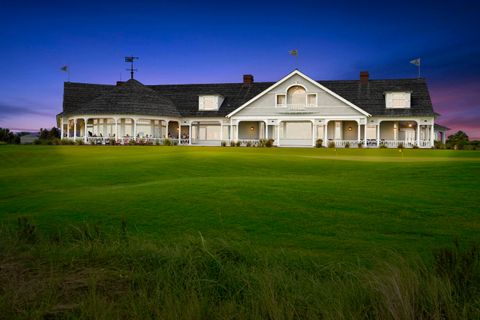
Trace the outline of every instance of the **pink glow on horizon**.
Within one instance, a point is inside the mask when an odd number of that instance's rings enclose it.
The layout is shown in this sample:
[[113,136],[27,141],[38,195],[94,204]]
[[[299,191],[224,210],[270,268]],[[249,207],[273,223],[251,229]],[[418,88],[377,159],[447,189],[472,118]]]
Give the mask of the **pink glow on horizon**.
[[430,93],[435,112],[442,114],[437,120],[438,123],[446,126],[451,129],[448,134],[461,130],[467,133],[471,139],[480,139],[480,81],[475,81],[464,83],[456,82],[452,81],[451,83],[434,84],[430,85]]

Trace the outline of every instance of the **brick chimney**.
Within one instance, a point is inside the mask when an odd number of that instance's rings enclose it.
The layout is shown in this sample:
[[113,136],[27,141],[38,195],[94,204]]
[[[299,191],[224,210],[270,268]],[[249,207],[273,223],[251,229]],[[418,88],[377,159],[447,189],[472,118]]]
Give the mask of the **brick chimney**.
[[360,83],[363,84],[368,84],[369,78],[369,72],[367,71],[361,71],[360,74]]
[[254,80],[254,79],[253,75],[249,74],[245,74],[244,76],[243,74],[243,84],[245,85],[249,85],[253,84]]

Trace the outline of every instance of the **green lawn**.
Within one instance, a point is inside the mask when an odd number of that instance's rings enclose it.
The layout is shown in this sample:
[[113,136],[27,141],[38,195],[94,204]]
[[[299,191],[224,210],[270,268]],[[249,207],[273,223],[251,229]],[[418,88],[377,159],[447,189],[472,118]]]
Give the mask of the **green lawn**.
[[185,147],[23,146],[0,146],[0,224],[14,224],[19,216],[26,216],[41,230],[53,230],[80,223],[98,224],[102,230],[117,229],[122,219],[126,220],[131,235],[172,244],[186,237],[199,237],[200,232],[205,239],[225,239],[233,243],[244,243],[273,252],[290,252],[294,254],[311,255],[328,260],[351,259],[380,254],[392,250],[404,253],[419,253],[426,256],[433,249],[450,245],[456,237],[463,242],[480,241],[480,152],[427,150],[408,150],[320,149]]

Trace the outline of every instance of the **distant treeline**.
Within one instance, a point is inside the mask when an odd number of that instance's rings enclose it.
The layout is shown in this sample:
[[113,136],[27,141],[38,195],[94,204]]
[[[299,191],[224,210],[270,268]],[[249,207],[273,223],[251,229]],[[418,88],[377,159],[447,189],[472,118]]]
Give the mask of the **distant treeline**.
[[442,149],[447,148],[445,149],[466,150],[480,150],[480,140],[474,140],[470,141],[468,136],[465,132],[461,131],[457,131],[455,134],[448,136],[445,145],[436,141],[435,145],[437,149]]
[[[31,132],[21,132],[15,133],[11,131],[7,128],[0,128],[0,144],[20,144],[22,136],[32,134]],[[60,132],[58,128],[52,127],[50,130],[41,128],[38,134],[38,141],[40,142],[47,143],[48,141],[52,141],[60,138]]]
[[4,128],[0,128],[0,143],[7,144],[19,144],[20,142],[20,136],[22,136],[18,133],[14,133],[9,130],[10,129]]

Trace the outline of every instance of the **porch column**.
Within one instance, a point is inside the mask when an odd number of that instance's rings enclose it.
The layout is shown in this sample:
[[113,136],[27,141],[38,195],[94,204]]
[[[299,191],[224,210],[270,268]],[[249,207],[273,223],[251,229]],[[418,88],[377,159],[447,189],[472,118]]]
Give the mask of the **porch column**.
[[76,141],[77,125],[77,119],[74,119],[74,131],[73,135],[74,141]]
[[233,141],[233,127],[232,123],[230,123],[229,134],[229,140],[232,141]]
[[189,140],[188,144],[191,145],[192,143],[192,124],[190,121],[189,126]]
[[265,121],[265,138],[266,140],[270,139],[268,137],[268,121]]
[[64,128],[63,117],[62,115],[61,122],[61,139],[65,138],[64,137]]
[[416,135],[417,133],[416,140],[417,142],[416,143],[419,148],[420,144],[420,129],[421,125],[417,122]]
[[398,126],[399,126],[398,122],[395,122],[393,127],[394,133],[393,131],[394,135],[392,136],[394,136],[394,140],[397,141],[398,139]]
[[[105,118],[103,120],[103,136],[104,138],[108,137],[108,132],[107,134],[108,128],[108,120],[109,119]],[[105,141],[106,140],[102,139],[102,143],[105,143]]]
[[324,139],[323,143],[326,148],[328,145],[328,124],[329,120],[325,121],[324,128]]
[[136,140],[137,132],[137,123],[136,119],[132,118],[133,124],[133,139]]
[[434,128],[434,124],[432,123],[431,127],[430,125],[431,129],[430,127],[431,131],[431,136],[430,134],[431,138],[430,140],[431,144],[431,147],[435,146],[434,145],[435,137]]
[[366,120],[364,127],[364,146],[367,147],[367,122]]
[[118,139],[118,118],[114,118],[115,124],[115,141],[119,140]]
[[312,147],[315,147],[316,143],[316,134],[317,130],[316,126],[314,122],[314,120],[312,120]]
[[220,122],[220,130],[221,128],[220,135],[220,141],[223,141],[223,124],[221,120]]
[[280,144],[280,131],[281,121],[278,121],[277,128],[277,145],[279,148]]
[[380,121],[377,125],[377,129],[376,127],[377,131],[376,138],[378,139],[376,139],[377,141],[377,147],[381,146],[380,145],[380,123],[381,125]]
[[171,121],[167,120],[166,123],[165,138],[168,139],[169,137],[169,122]]
[[84,119],[84,143],[87,143],[87,136],[88,138],[87,131],[87,126],[88,118],[84,118],[83,121]]
[[181,141],[181,123],[180,121],[176,121],[178,122],[178,145],[180,145]]
[[361,125],[359,120],[357,123],[357,140],[359,144],[361,140]]
[[239,139],[239,123],[240,123],[239,121],[235,127],[235,141],[238,141]]

